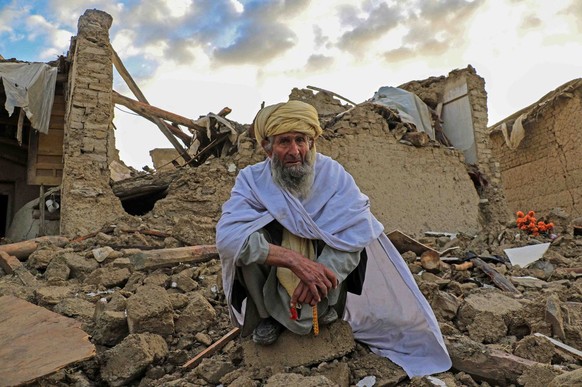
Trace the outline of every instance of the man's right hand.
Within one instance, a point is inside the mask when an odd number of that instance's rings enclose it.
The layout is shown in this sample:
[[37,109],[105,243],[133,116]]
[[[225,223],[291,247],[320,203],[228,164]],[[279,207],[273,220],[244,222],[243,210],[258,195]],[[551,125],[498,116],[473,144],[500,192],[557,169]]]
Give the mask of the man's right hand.
[[329,290],[337,287],[337,279],[334,272],[322,264],[311,260],[292,250],[284,248],[270,243],[269,254],[265,262],[266,264],[279,267],[285,267],[291,270],[301,281],[299,285],[292,296],[291,302],[300,303],[307,303],[314,305],[322,300],[322,298],[327,296]]

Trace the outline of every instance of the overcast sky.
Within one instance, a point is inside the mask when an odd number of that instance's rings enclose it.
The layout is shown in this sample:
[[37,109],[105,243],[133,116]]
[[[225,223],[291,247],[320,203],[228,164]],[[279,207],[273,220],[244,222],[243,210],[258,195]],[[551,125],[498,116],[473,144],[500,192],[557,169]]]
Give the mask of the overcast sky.
[[[397,86],[408,81],[446,75],[452,70],[472,65],[486,83],[490,125],[528,105],[567,81],[581,76],[582,48],[582,0],[431,0],[421,1],[331,0],[108,0],[88,1],[66,0],[0,0],[0,55],[21,60],[47,62],[67,53],[71,36],[77,35],[77,21],[87,8],[103,10],[114,18],[110,33],[112,45],[150,102],[156,106],[194,119],[227,106],[233,110],[229,118],[242,123],[250,123],[261,103],[270,104],[285,101],[293,87],[315,86],[330,90],[356,102],[367,100],[382,86]],[[148,121],[116,109],[117,144],[124,162],[137,168],[151,164],[149,149],[171,146],[167,139]],[[113,89],[131,97],[120,77],[116,77]]]

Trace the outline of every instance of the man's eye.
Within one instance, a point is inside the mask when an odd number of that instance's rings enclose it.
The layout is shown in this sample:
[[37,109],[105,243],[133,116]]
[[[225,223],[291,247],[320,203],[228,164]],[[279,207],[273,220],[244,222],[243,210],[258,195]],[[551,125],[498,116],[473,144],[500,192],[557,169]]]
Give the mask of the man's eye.
[[296,141],[298,144],[302,144],[306,142],[306,139],[301,137],[299,138],[297,138]]

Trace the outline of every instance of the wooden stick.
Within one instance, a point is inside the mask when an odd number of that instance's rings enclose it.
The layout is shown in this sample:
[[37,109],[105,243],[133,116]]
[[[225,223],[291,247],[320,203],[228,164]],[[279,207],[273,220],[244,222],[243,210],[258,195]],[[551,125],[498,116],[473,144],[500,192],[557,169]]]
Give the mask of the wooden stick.
[[479,268],[486,274],[490,277],[494,284],[498,286],[502,290],[514,293],[520,293],[510,281],[498,272],[489,264],[485,262],[479,258],[472,258],[471,261],[475,267]]
[[239,334],[240,328],[234,328],[220,339],[201,352],[193,358],[188,361],[182,365],[183,368],[187,368],[191,366],[196,366],[205,358],[212,355],[222,348]]

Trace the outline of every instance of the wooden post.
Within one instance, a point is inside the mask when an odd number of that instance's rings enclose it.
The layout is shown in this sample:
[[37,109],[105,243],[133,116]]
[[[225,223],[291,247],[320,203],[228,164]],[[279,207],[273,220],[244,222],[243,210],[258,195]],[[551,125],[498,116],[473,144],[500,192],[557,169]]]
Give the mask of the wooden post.
[[46,232],[45,227],[45,200],[44,202],[45,192],[44,186],[42,183],[40,186],[39,208],[40,213],[39,222],[39,231],[37,236],[44,236]]
[[[148,104],[149,103],[131,76],[121,61],[121,60],[113,48],[112,47],[113,59],[113,63],[115,67],[130,89],[139,101]],[[154,122],[186,162],[190,161],[191,159],[187,152],[180,144],[174,136],[168,129],[163,121],[159,118],[154,118]]]

